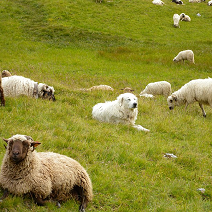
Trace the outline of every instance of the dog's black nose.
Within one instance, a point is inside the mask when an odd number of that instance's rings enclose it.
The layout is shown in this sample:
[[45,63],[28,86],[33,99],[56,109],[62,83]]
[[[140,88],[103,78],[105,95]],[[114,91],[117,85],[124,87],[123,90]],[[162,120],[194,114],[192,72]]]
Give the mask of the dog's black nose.
[[133,108],[136,108],[137,107],[137,103],[133,103]]

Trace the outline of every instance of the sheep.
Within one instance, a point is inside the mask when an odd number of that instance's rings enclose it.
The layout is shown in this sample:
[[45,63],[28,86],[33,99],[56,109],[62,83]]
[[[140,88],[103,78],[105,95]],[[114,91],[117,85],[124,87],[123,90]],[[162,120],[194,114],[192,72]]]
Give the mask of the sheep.
[[50,152],[38,152],[34,150],[41,143],[33,140],[30,136],[17,134],[8,139],[2,139],[7,143],[6,150],[1,167],[0,178],[0,186],[4,189],[4,194],[1,200],[5,199],[10,193],[16,195],[21,196],[29,193],[33,198],[36,204],[41,205],[39,206],[45,205],[47,198],[56,201],[59,207],[61,202],[63,202],[73,198],[80,202],[79,212],[84,212],[88,202],[92,201],[93,194],[91,181],[86,171],[76,160],[61,154]]
[[2,85],[2,77],[0,72],[0,96],[1,102],[1,106],[5,106],[5,102],[4,93]]
[[210,0],[207,5],[210,6],[212,6],[212,0]]
[[2,73],[2,78],[5,77],[7,77],[12,76],[11,72],[10,72],[7,70],[3,70]]
[[164,4],[164,2],[160,0],[153,0],[152,3],[156,5],[160,5],[163,6]]
[[129,87],[125,87],[124,89],[120,89],[124,92],[122,93],[132,93],[134,90],[133,89]]
[[181,17],[177,14],[175,14],[173,15],[174,27],[179,28],[180,28],[179,24],[180,18]]
[[[154,96],[148,96],[151,95],[163,95],[167,98],[171,93],[171,84],[169,82],[165,81],[159,81],[157,82],[149,83],[145,88],[139,95],[141,96],[150,97],[152,98]],[[147,94],[149,95],[146,95]]]
[[205,79],[200,79],[192,80],[183,86],[177,91],[171,94],[167,99],[168,105],[170,110],[171,110],[175,107],[173,106],[179,106],[183,104],[186,104],[186,109],[189,104],[190,104],[197,101],[198,102],[201,109],[204,117],[206,117],[206,114],[203,108],[203,104],[210,105],[212,108],[212,78],[209,78]]
[[180,0],[173,0],[171,1],[177,4],[182,4],[184,3]]
[[191,63],[195,64],[194,58],[194,54],[192,50],[185,50],[180,52],[179,52],[177,56],[173,59],[174,62],[178,62],[184,60],[182,61],[187,60],[191,62]]
[[54,93],[55,91],[53,87],[42,83],[38,83],[28,78],[26,78],[22,76],[18,76],[14,75],[15,76],[6,77],[2,78],[2,88],[3,86],[5,96],[17,96],[24,95],[36,98],[40,98],[47,99],[55,101]]
[[181,13],[180,16],[180,20],[183,21],[190,22],[191,20],[191,18],[187,15],[184,14],[186,13]]
[[87,91],[102,90],[114,91],[114,90],[111,86],[105,85],[96,85],[98,86],[93,86],[87,89],[84,88],[82,89],[79,90]]
[[189,0],[189,3],[200,3],[206,0]]

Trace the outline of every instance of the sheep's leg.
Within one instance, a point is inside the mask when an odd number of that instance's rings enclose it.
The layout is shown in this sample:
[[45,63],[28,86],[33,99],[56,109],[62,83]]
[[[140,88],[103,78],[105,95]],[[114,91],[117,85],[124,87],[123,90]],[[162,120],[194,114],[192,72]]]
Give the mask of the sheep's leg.
[[3,90],[0,86],[0,94],[1,102],[1,106],[5,106],[5,102]]
[[202,111],[203,115],[203,117],[206,117],[206,112],[205,112],[202,104],[200,102],[199,105]]
[[44,206],[46,202],[46,201],[39,197],[35,197],[34,195],[34,200],[36,204],[40,206]]
[[84,189],[82,187],[76,186],[75,188],[77,192],[78,196],[78,198],[81,204],[80,203],[79,210],[81,212],[85,212],[85,209],[87,205],[87,199],[84,193]]
[[0,199],[0,202],[7,197],[8,197],[9,193],[10,192],[6,189],[5,188],[3,195]]

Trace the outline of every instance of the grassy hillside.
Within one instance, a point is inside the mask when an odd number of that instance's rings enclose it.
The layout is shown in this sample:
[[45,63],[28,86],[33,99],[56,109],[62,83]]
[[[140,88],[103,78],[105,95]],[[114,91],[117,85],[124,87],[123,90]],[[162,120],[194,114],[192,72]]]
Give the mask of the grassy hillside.
[[[1,120],[0,131],[0,138],[8,138],[15,134],[27,134],[42,143],[36,151],[52,151],[67,155],[77,160],[86,168],[93,182],[94,198],[93,202],[88,205],[87,211],[117,211],[121,212],[138,211],[212,211],[212,178],[211,157],[212,145],[211,137],[212,127],[212,108],[205,106],[207,118],[203,118],[198,104],[189,105],[186,112],[183,106],[169,111],[165,97],[160,96],[153,99],[139,98],[139,114],[136,123],[150,129],[149,133],[139,132],[127,126],[102,123],[93,120],[91,114],[92,108],[96,103],[113,100],[121,93],[120,89],[128,86],[133,88],[137,96],[148,83],[161,80],[168,80],[172,85],[172,89],[176,90],[192,79],[212,77],[212,43],[211,36],[212,32],[211,23],[212,16],[211,7],[207,6],[207,2],[192,4],[186,0],[183,5],[177,5],[168,0],[164,0],[165,6],[152,5],[151,0],[121,0],[105,1],[101,4],[96,4],[94,0],[12,0],[0,2],[0,47],[0,70],[8,69],[14,74],[28,77],[38,82],[44,82],[55,87],[56,102],[52,102],[25,97],[13,98],[6,97],[6,106],[0,109]],[[78,211],[78,204],[71,200],[63,204],[60,210],[53,203],[49,203],[44,207],[37,207],[30,198],[15,197],[11,195],[0,204],[0,210],[8,211]],[[180,50],[191,49],[195,52],[195,64],[183,63],[173,63],[173,59]],[[88,88],[100,84],[107,84],[114,88],[115,92],[83,92],[79,88]],[[173,28],[173,13],[187,13],[191,18],[191,22],[180,22],[180,28]],[[172,153],[176,155],[177,159],[169,159],[162,157],[166,153]],[[3,139],[0,148],[0,162],[5,152]],[[205,188],[205,193],[198,192],[197,188]],[[199,18],[196,13],[202,14]]]

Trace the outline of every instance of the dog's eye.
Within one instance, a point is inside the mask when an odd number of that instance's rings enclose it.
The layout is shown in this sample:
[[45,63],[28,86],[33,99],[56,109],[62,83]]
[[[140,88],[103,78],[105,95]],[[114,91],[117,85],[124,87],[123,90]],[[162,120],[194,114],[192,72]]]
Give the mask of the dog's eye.
[[128,101],[131,101],[131,99],[128,99]]

